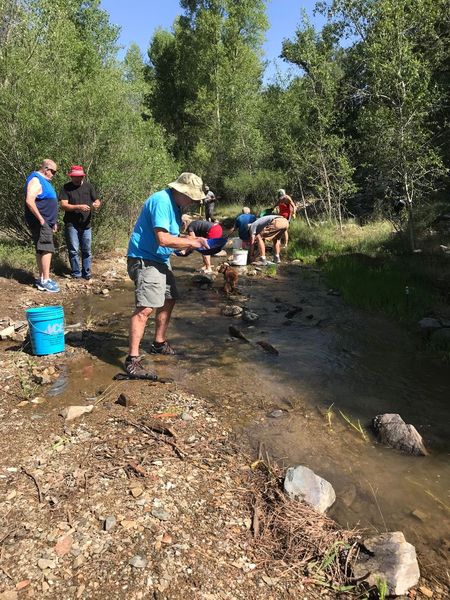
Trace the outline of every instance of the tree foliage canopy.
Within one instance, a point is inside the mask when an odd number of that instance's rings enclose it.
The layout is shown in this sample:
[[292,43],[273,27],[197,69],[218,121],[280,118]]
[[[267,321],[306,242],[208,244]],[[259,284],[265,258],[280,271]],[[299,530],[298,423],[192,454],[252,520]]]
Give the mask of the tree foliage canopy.
[[180,13],[170,31],[159,29],[153,34],[145,61],[137,45],[129,48],[123,60],[118,60],[118,29],[110,24],[108,14],[100,8],[100,0],[0,0],[0,185],[1,231],[26,236],[22,215],[24,177],[45,157],[51,157],[63,168],[56,185],[62,185],[66,168],[73,163],[82,163],[106,200],[96,226],[107,231],[129,227],[142,200],[181,170],[196,171],[225,199],[256,203],[269,202],[278,187],[284,187],[297,199],[311,198],[329,218],[337,220],[358,210],[389,212],[400,198],[405,202],[412,244],[414,222],[428,216],[448,201],[438,190],[448,188],[447,172],[450,162],[450,13],[447,0],[334,0],[318,3],[316,8],[325,18],[325,25],[318,30],[304,15],[292,39],[280,40],[280,55],[291,67],[291,75],[264,84],[263,40],[268,26],[265,0],[180,0]]

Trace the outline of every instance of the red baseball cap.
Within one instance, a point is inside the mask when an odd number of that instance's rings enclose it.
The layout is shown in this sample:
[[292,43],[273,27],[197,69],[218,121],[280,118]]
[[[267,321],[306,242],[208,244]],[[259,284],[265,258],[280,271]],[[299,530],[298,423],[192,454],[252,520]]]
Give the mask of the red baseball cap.
[[68,174],[69,177],[83,177],[86,175],[84,171],[82,166],[78,165],[72,165]]

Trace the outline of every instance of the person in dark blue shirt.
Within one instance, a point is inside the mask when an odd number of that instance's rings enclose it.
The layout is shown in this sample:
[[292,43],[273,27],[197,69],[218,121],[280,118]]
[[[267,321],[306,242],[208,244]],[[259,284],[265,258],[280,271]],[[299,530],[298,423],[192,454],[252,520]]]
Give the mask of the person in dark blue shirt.
[[237,229],[239,237],[242,241],[242,249],[249,249],[250,238],[249,225],[253,223],[257,219],[256,215],[252,214],[249,207],[242,207],[242,214],[237,217],[235,221],[234,225],[230,232],[230,236]]
[[56,192],[51,183],[57,169],[56,163],[50,159],[45,159],[38,170],[31,173],[26,179],[25,192],[25,219],[30,230],[36,250],[36,258],[39,276],[34,283],[39,290],[56,293],[60,291],[58,284],[50,278],[50,268],[52,255],[55,251],[53,235],[57,228],[58,201]]

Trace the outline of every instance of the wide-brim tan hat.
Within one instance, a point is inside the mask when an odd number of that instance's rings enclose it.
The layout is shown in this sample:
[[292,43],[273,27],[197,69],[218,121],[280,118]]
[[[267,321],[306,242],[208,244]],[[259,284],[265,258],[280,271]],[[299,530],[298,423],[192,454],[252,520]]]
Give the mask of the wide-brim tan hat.
[[201,178],[193,173],[185,172],[180,175],[176,180],[168,184],[168,187],[174,189],[195,201],[200,201],[205,198],[205,194],[203,190],[203,182]]

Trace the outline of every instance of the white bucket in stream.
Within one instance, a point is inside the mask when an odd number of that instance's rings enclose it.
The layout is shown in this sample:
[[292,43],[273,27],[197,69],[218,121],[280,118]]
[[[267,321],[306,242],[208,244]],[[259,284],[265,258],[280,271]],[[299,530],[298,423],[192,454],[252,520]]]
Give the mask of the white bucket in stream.
[[237,249],[233,249],[233,257],[232,264],[236,266],[246,266],[247,264],[248,254],[248,250]]

